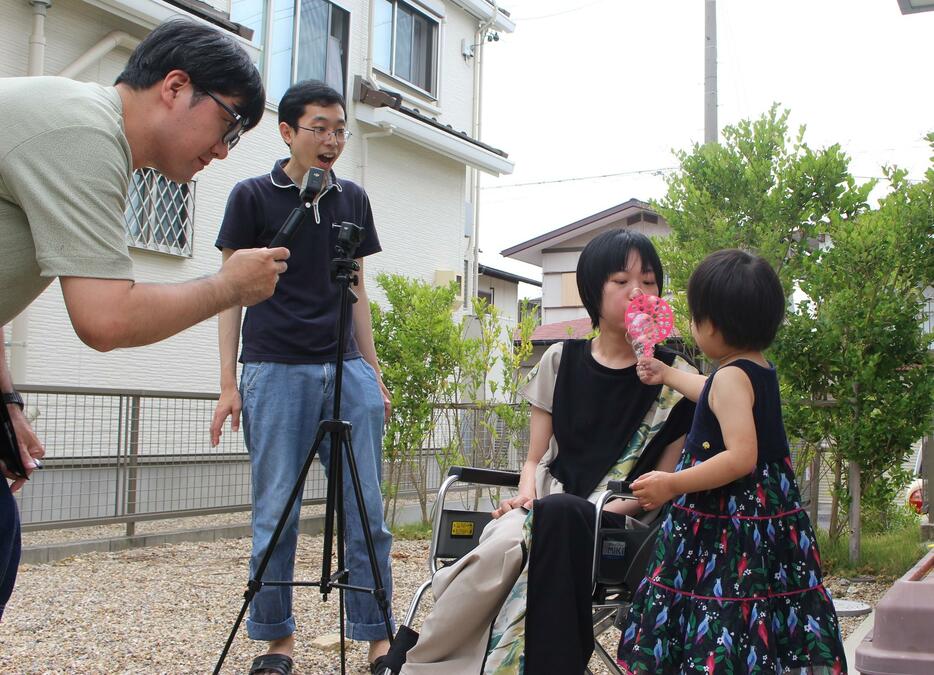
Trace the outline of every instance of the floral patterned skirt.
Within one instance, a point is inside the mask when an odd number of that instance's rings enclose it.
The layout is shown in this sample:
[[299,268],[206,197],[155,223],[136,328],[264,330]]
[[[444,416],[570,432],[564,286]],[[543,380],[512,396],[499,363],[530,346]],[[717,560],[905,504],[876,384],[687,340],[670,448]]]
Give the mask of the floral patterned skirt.
[[[656,543],[656,553],[635,596],[618,652],[618,663],[627,673],[714,673],[735,674],[806,672],[828,675],[847,672],[837,619],[830,595],[822,584],[819,553],[809,518],[800,505],[790,461],[763,463],[751,475],[716,490],[679,496],[666,510]],[[700,462],[686,451],[680,466],[691,466]]]

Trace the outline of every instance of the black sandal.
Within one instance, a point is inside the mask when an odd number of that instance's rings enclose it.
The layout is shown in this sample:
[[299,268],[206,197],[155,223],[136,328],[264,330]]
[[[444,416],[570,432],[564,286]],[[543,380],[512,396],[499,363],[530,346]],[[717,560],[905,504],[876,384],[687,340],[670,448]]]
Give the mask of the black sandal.
[[255,658],[251,666],[249,674],[254,675],[265,672],[271,672],[277,675],[291,675],[293,671],[293,659],[287,655],[276,653],[268,653]]
[[386,660],[386,656],[384,655],[376,658],[373,662],[369,663],[369,670],[371,674],[376,675],[380,675],[386,673],[385,666],[384,663]]

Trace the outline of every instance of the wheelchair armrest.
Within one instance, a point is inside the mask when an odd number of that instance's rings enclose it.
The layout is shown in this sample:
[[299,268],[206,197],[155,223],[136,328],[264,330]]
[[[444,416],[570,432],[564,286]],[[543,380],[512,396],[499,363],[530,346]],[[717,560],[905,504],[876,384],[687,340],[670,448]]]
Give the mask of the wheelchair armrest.
[[513,472],[491,469],[468,467],[452,466],[448,472],[448,476],[456,476],[460,481],[494,486],[511,487],[518,487],[520,475],[518,472]]
[[607,490],[613,493],[614,496],[632,496],[631,483],[632,482],[624,480],[610,480],[607,485]]

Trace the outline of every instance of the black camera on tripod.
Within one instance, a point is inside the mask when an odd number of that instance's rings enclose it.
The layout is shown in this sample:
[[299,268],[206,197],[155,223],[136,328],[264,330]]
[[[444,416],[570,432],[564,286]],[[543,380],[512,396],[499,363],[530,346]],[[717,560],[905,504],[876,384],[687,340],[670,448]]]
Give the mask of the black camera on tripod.
[[363,227],[354,223],[343,221],[344,222],[332,224],[332,227],[338,229],[337,240],[335,246],[335,251],[339,257],[347,258],[351,258],[362,240],[364,233]]

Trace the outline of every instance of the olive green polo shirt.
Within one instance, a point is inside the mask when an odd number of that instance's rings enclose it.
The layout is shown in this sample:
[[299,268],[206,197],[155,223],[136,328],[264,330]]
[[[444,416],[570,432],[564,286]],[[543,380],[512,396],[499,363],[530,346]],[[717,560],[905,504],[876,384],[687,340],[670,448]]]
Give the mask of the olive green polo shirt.
[[131,151],[123,128],[122,102],[116,88],[55,77],[0,78],[0,236],[0,326],[8,322],[33,301],[57,276],[73,276],[113,279],[133,279],[133,268],[125,240],[124,211],[132,167]]

